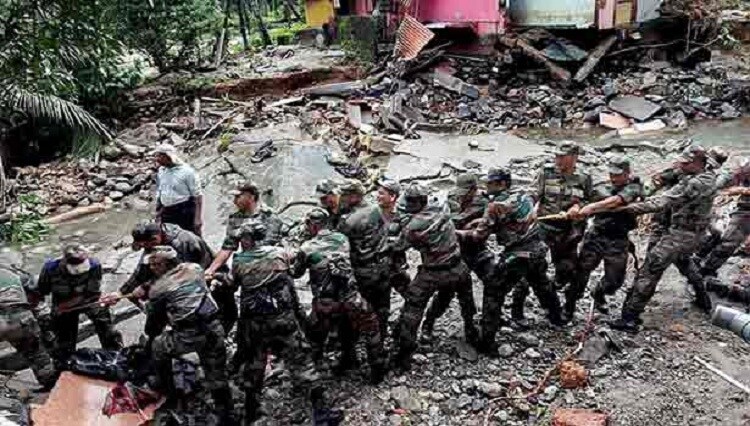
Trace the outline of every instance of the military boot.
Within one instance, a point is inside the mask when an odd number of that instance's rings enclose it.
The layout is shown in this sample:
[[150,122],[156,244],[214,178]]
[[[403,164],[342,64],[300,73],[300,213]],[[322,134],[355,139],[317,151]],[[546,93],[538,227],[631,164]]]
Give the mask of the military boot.
[[574,319],[576,308],[577,301],[570,298],[566,298],[566,301],[563,307],[561,314],[561,320],[566,324],[570,322]]
[[385,376],[387,373],[387,367],[383,364],[377,363],[371,365],[370,372],[370,382],[372,385],[376,385],[380,383],[384,380]]
[[214,401],[216,415],[218,416],[220,425],[230,425],[234,423],[231,417],[233,410],[233,401],[230,389],[227,387],[212,391],[212,397]]
[[613,329],[630,333],[635,334],[639,333],[639,325],[641,321],[638,314],[626,311],[623,311],[621,317],[613,321],[608,321],[609,326]]
[[245,413],[243,421],[244,426],[251,426],[256,420],[260,418],[262,414],[261,411],[260,403],[255,395],[251,391],[246,391],[245,402]]
[[498,351],[498,346],[495,340],[495,336],[483,335],[476,346],[477,351],[491,358],[496,358],[499,356]]
[[712,309],[712,301],[710,296],[706,290],[706,285],[702,280],[701,282],[694,284],[693,288],[695,292],[695,298],[693,302],[696,306],[705,312],[710,314]]
[[514,328],[522,330],[525,330],[529,328],[529,323],[524,313],[525,303],[525,296],[523,299],[515,297],[515,294],[514,296],[511,308],[511,318]]
[[600,313],[606,315],[609,313],[609,309],[607,307],[607,302],[606,297],[603,290],[597,285],[592,289],[591,294],[592,298],[594,302],[594,308]]
[[465,332],[465,336],[466,340],[470,345],[475,346],[479,343],[479,332],[475,325],[471,322],[466,322],[464,326]]
[[399,349],[399,350],[392,360],[392,365],[395,370],[400,373],[408,372],[411,368],[411,353],[407,352],[403,350]]

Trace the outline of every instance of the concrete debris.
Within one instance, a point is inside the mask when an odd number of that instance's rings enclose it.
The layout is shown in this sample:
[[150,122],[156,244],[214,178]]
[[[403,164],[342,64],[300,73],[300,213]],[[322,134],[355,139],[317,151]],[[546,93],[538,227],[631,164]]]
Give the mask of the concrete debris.
[[552,421],[552,426],[610,426],[610,421],[608,414],[596,412],[591,410],[574,408],[574,409],[560,408],[555,410]]
[[640,121],[644,121],[648,120],[661,110],[661,106],[638,96],[625,95],[617,97],[609,102],[609,107],[613,110],[623,115]]
[[605,128],[617,130],[626,128],[630,126],[631,124],[629,120],[623,116],[617,113],[612,113],[601,111],[603,112],[599,112],[599,124]]
[[302,93],[311,96],[333,96],[344,97],[349,96],[365,88],[365,84],[360,81],[354,81],[352,82],[334,83],[321,85],[308,88],[302,90]]
[[479,89],[475,85],[468,84],[460,79],[453,76],[442,70],[436,70],[433,75],[435,84],[463,96],[465,96],[471,99],[478,99],[480,95]]
[[565,361],[561,363],[559,370],[561,386],[566,389],[575,389],[587,386],[588,382],[587,370],[581,365],[574,361]]

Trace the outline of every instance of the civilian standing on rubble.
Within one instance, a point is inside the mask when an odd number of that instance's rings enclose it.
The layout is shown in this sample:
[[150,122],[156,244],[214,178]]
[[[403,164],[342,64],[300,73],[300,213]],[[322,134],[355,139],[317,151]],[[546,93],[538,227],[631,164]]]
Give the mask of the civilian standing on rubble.
[[57,380],[58,374],[47,351],[42,344],[40,328],[31,310],[31,305],[26,293],[26,288],[34,287],[33,278],[30,274],[7,265],[0,265],[0,341],[6,341],[28,362],[35,377],[45,391],[51,389]]
[[[132,294],[135,301],[143,297],[145,287],[155,279],[148,265],[148,257],[156,246],[170,246],[175,250],[181,262],[194,263],[204,268],[208,267],[214,260],[213,252],[205,241],[200,237],[173,224],[159,224],[155,222],[145,222],[135,226],[131,234],[133,239],[132,249],[136,251],[143,249],[143,253],[136,269],[116,293],[104,296],[101,300],[105,303],[114,303],[125,295]],[[236,301],[233,297],[237,287],[232,287],[226,276],[228,269],[224,266],[221,285],[213,285],[212,296],[219,307],[219,316],[226,334],[230,332],[238,317]]]
[[[404,217],[400,219],[397,237],[389,237],[388,246],[396,252],[407,250],[410,246],[420,252],[422,262],[416,275],[404,294],[405,300],[399,323],[398,350],[394,362],[402,370],[410,369],[411,357],[417,346],[417,333],[430,297],[435,296],[433,313],[443,312],[455,295],[458,299],[464,324],[465,338],[471,344],[476,344],[479,336],[473,321],[476,310],[472,289],[472,282],[470,271],[462,259],[457,232],[449,215],[445,213],[441,206],[428,206],[428,191],[426,187],[413,182],[404,192]],[[426,317],[424,321],[437,321],[435,317]]]
[[283,359],[287,368],[291,372],[296,385],[304,385],[305,379],[299,374],[306,368],[308,359],[301,345],[300,327],[297,307],[299,303],[292,276],[293,269],[299,253],[275,246],[262,244],[267,240],[266,227],[260,220],[252,220],[243,224],[236,232],[236,238],[241,242],[241,250],[234,255],[232,263],[232,273],[241,290],[240,346],[244,352],[243,383],[245,394],[245,413],[244,424],[249,425],[261,415],[260,402],[268,356],[272,354]]
[[159,167],[156,179],[156,220],[161,223],[171,223],[200,236],[202,232],[203,197],[200,177],[194,169],[180,158],[176,148],[167,144],[163,144],[155,149],[155,158]]
[[34,290],[41,299],[52,294],[52,328],[56,337],[54,355],[57,361],[64,362],[75,351],[78,339],[79,317],[82,313],[91,320],[102,347],[107,350],[118,350],[122,348],[122,335],[114,329],[113,319],[109,309],[97,303],[101,296],[102,268],[98,259],[89,256],[88,252],[81,244],[70,244],[64,248],[62,257],[45,262]]
[[[148,265],[156,279],[146,290],[144,297],[148,300],[147,311],[146,333],[151,337],[151,355],[156,364],[160,385],[169,399],[177,398],[172,371],[172,359],[193,352],[197,352],[204,377],[201,384],[211,394],[220,426],[233,424],[230,419],[233,405],[230,389],[227,381],[225,335],[218,316],[219,309],[212,297],[205,281],[203,269],[197,264],[181,262],[176,251],[170,246],[158,246],[153,248],[148,260]],[[165,330],[166,324],[171,327]]]
[[[585,205],[574,215],[573,220],[584,220],[594,214],[593,224],[584,235],[579,257],[578,271],[576,275],[576,281],[572,291],[568,293],[564,311],[566,321],[572,320],[577,301],[584,295],[591,274],[603,260],[604,264],[604,276],[593,288],[591,292],[597,310],[606,314],[606,296],[614,294],[624,283],[627,271],[629,249],[632,244],[628,238],[628,233],[637,227],[636,217],[632,214],[612,211],[618,208],[640,200],[643,195],[643,187],[638,177],[631,175],[631,164],[628,158],[616,155],[608,160],[609,182],[603,182],[594,186],[593,203]],[[635,255],[634,245],[631,252]]]
[[[543,242],[534,215],[534,201],[530,195],[522,193],[511,193],[512,175],[506,168],[491,168],[488,174],[488,180],[495,183],[494,195],[476,229],[459,232],[461,239],[483,242],[492,234],[496,235],[498,245],[504,246],[503,253],[497,261],[495,275],[499,278],[485,283],[483,295],[482,324],[482,339],[479,345],[480,351],[494,356],[498,355],[495,336],[502,319],[502,309],[507,295],[514,287],[515,283],[525,279],[534,291],[543,308],[547,310],[550,322],[556,325],[561,325],[559,301],[554,287],[547,277],[546,247]],[[523,320],[523,311],[512,313],[517,320]],[[525,301],[521,299],[519,303],[521,310]],[[518,309],[514,302],[513,309]]]
[[355,345],[362,337],[367,349],[371,372],[371,383],[376,384],[381,382],[385,374],[386,355],[384,349],[378,317],[367,302],[357,290],[354,275],[351,267],[349,242],[344,234],[325,228],[331,222],[328,213],[324,209],[315,208],[306,214],[305,225],[312,238],[301,245],[294,265],[293,276],[299,279],[308,269],[310,274],[309,283],[313,294],[312,311],[310,315],[308,335],[313,345],[313,357],[317,364],[323,359],[326,341],[330,332],[337,330],[341,353],[337,370],[340,374],[357,365]]
[[537,191],[538,217],[558,214],[563,215],[562,220],[540,221],[545,241],[550,250],[555,270],[555,283],[558,288],[563,288],[574,283],[576,270],[578,262],[578,245],[582,238],[586,226],[586,222],[578,222],[564,219],[564,215],[573,214],[579,210],[582,205],[589,201],[592,193],[592,180],[589,174],[579,169],[577,164],[580,147],[573,143],[563,143],[557,148],[554,164],[545,164],[537,179]]
[[677,267],[681,274],[686,276],[695,293],[695,305],[708,312],[711,308],[711,301],[705,289],[703,278],[691,257],[699,247],[702,238],[709,224],[713,201],[716,194],[716,172],[707,166],[709,161],[715,161],[708,157],[705,148],[698,146],[687,147],[678,159],[680,170],[684,174],[679,183],[660,196],[655,197],[623,207],[620,211],[638,215],[670,209],[672,215],[670,228],[646,255],[646,259],[622,308],[621,318],[610,323],[613,328],[636,333],[641,321],[640,317],[649,301],[653,297],[657,285],[666,269],[673,264]]
[[342,198],[351,212],[341,220],[339,231],[348,238],[351,248],[351,262],[359,292],[368,302],[377,314],[380,326],[381,336],[388,336],[388,321],[390,314],[391,288],[395,288],[401,292],[410,280],[402,266],[399,255],[383,251],[389,228],[395,217],[395,204],[401,189],[397,182],[388,180],[380,181],[378,190],[377,205],[367,205],[361,200],[365,189],[359,181],[352,181],[342,188]]

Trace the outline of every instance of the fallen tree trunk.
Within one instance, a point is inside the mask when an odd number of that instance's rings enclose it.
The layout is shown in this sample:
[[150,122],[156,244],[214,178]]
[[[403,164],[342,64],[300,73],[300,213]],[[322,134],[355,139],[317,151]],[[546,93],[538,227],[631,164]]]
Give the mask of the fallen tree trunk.
[[76,208],[68,212],[55,216],[45,219],[45,222],[50,225],[54,225],[79,218],[81,217],[106,211],[108,208],[106,205],[99,203],[88,206]]
[[537,62],[545,66],[550,72],[553,77],[559,80],[567,82],[571,80],[571,76],[570,72],[555,64],[549,60],[538,50],[525,41],[520,39],[506,36],[500,36],[499,39],[500,43],[511,49],[516,48],[520,49],[527,56]]

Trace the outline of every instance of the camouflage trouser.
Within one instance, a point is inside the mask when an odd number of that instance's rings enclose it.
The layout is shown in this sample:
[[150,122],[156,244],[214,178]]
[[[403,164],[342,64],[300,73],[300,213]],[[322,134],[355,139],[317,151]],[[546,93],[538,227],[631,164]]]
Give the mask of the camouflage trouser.
[[735,214],[730,219],[718,245],[712,250],[704,262],[703,267],[703,273],[711,275],[715,275],[718,270],[732,255],[742,244],[750,233],[750,214]]
[[677,267],[681,274],[687,277],[689,284],[695,288],[703,288],[703,279],[696,264],[691,257],[699,245],[703,233],[683,230],[672,229],[656,243],[651,251],[647,253],[645,261],[637,275],[633,286],[629,292],[623,307],[623,317],[627,314],[634,315],[639,315],[644,311],[647,304],[653,296],[657,285],[666,269],[673,264]]
[[19,307],[5,309],[0,315],[0,341],[7,341],[28,361],[37,380],[42,386],[52,387],[57,379],[57,375],[51,359],[41,343],[40,336],[41,332],[35,318],[27,308]]
[[384,337],[388,335],[388,322],[390,315],[391,289],[393,287],[392,282],[396,284],[396,287],[402,287],[398,283],[403,281],[402,277],[405,272],[399,273],[397,269],[392,266],[390,262],[382,261],[383,262],[373,264],[367,267],[358,267],[354,269],[354,273],[358,290],[364,299],[369,303],[373,310],[377,315],[380,327],[380,334]]
[[245,409],[247,413],[255,413],[259,405],[269,352],[283,359],[286,367],[291,374],[295,387],[304,389],[304,380],[300,374],[306,367],[308,358],[302,345],[302,338],[294,315],[291,311],[276,315],[249,315],[244,313],[240,319],[241,325],[239,329],[243,332],[241,344],[245,347],[245,363],[243,367],[243,385],[246,395]]
[[75,351],[78,339],[79,319],[80,314],[86,315],[91,321],[94,327],[102,348],[108,350],[118,350],[122,348],[122,335],[114,329],[113,319],[110,310],[106,307],[96,306],[85,310],[54,315],[52,316],[52,326],[55,331],[56,338],[55,353],[55,358],[59,361],[66,360]]
[[334,301],[333,299],[313,300],[312,310],[309,321],[310,328],[309,335],[313,348],[313,358],[317,361],[322,359],[324,347],[329,334],[334,329],[338,331],[338,337],[342,351],[342,363],[352,362],[356,357],[355,344],[362,338],[368,350],[368,359],[373,368],[382,368],[385,364],[386,360],[383,342],[381,337],[378,317],[364,300],[359,301],[360,307],[350,303]]
[[584,295],[591,274],[603,260],[604,264],[604,275],[601,281],[597,284],[598,290],[607,295],[611,295],[621,288],[626,278],[628,257],[628,247],[629,241],[627,237],[621,238],[612,238],[596,232],[588,232],[584,237],[579,256],[578,272],[575,283],[566,289],[566,303],[572,306]]
[[151,348],[153,357],[159,367],[159,371],[162,375],[162,379],[167,380],[165,384],[170,390],[172,386],[171,365],[171,359],[194,351],[198,354],[205,378],[203,385],[209,391],[228,389],[228,385],[226,369],[226,358],[225,337],[223,329],[218,319],[208,320],[196,320],[195,324],[180,326],[176,326],[170,330],[165,331],[154,338]]
[[496,279],[496,258],[494,254],[488,250],[486,246],[482,245],[478,247],[474,246],[467,246],[467,244],[462,244],[461,248],[462,258],[471,271],[474,272],[482,283]]
[[543,232],[544,236],[544,241],[549,248],[555,271],[555,282],[558,288],[562,288],[575,282],[576,269],[578,264],[578,245],[582,239],[583,233],[579,225],[574,225],[572,229],[566,232],[548,231]]
[[671,211],[667,210],[652,213],[650,234],[646,252],[650,252],[663,236],[666,235],[669,230],[671,221]]
[[[559,301],[554,288],[547,275],[546,247],[542,241],[532,241],[511,249],[505,256],[505,262],[498,266],[500,277],[499,281],[485,287],[483,297],[482,324],[482,331],[483,339],[488,342],[494,342],[494,337],[499,327],[502,315],[502,310],[506,297],[518,282],[525,279],[533,290],[543,308],[549,311],[551,318],[559,315]],[[518,302],[514,299],[514,306]],[[524,297],[529,293],[525,292]],[[520,304],[523,306],[523,299]]]
[[417,333],[426,307],[430,299],[434,295],[432,314],[424,319],[434,324],[438,317],[434,314],[445,312],[453,297],[457,296],[467,338],[475,337],[473,318],[476,313],[476,307],[473,297],[471,276],[468,268],[464,262],[460,261],[457,265],[444,269],[430,269],[420,266],[418,273],[407,289],[399,323],[399,350],[403,356],[412,353],[417,347]]

